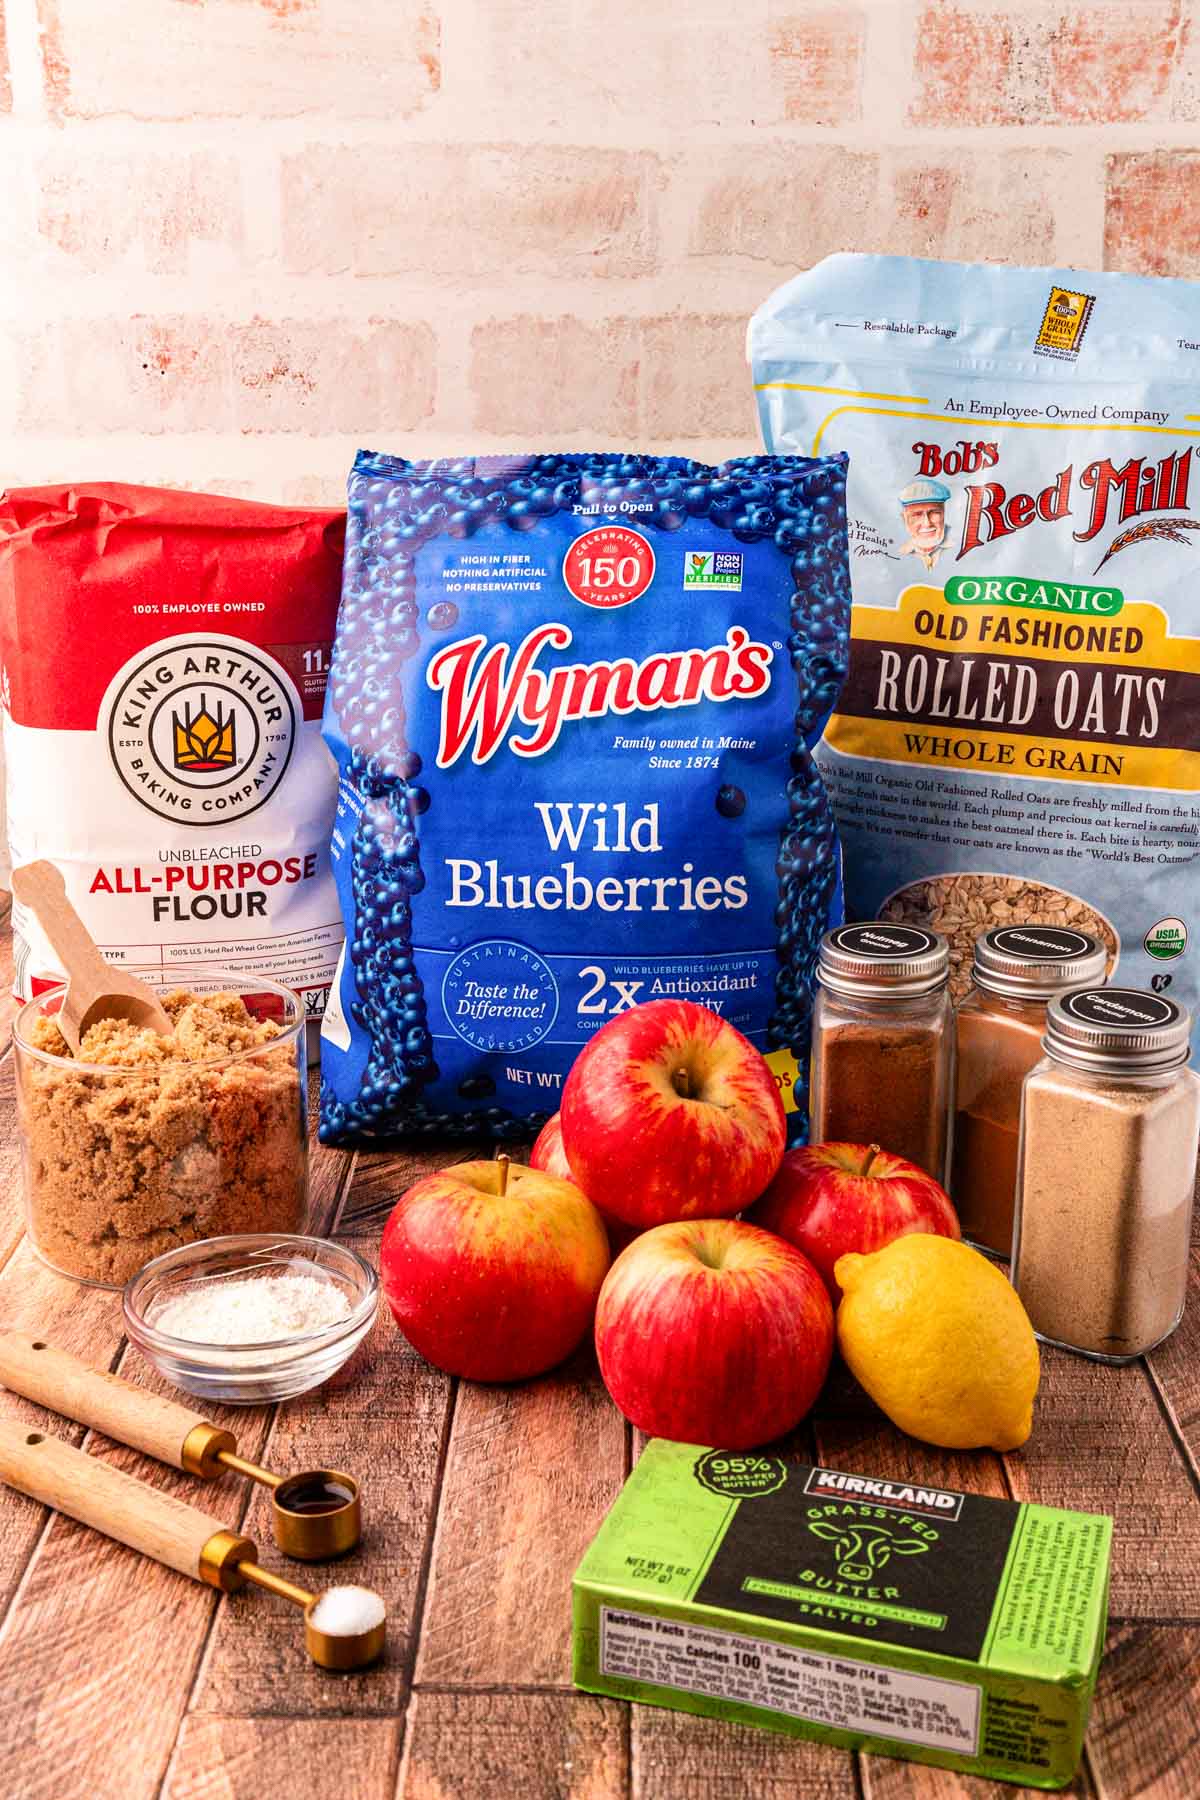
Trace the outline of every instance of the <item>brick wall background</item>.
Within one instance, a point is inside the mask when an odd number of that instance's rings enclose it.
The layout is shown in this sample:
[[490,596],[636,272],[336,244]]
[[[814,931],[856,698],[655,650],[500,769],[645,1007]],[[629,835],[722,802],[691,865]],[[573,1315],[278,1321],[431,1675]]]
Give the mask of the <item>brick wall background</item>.
[[643,446],[717,455],[757,444],[742,343],[746,316],[775,283],[839,247],[1200,275],[1200,1],[888,0],[812,5],[800,0],[208,0],[0,0],[0,290],[0,411],[5,481],[103,476],[211,487],[277,499],[337,499],[356,443],[437,454],[470,448]]

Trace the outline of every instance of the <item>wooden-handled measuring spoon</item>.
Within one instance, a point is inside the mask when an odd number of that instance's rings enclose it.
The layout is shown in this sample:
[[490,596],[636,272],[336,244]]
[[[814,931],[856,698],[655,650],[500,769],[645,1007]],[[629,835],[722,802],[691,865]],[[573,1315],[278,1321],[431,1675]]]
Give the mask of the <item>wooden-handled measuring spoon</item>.
[[273,1534],[278,1548],[291,1558],[318,1562],[343,1555],[356,1546],[361,1532],[361,1504],[357,1481],[340,1470],[313,1469],[282,1477],[239,1456],[235,1436],[174,1401],[92,1367],[36,1337],[11,1330],[0,1330],[0,1380],[8,1389],[200,1479],[214,1479],[231,1470],[271,1489]]
[[68,898],[62,874],[51,862],[40,860],[13,869],[12,888],[17,899],[31,910],[65,972],[68,986],[59,1011],[53,1018],[74,1054],[78,1055],[80,1040],[90,1025],[103,1018],[116,1018],[169,1037],[175,1028],[152,988],[138,977],[106,962]]
[[20,1492],[192,1578],[229,1593],[250,1582],[303,1607],[307,1652],[321,1667],[337,1670],[361,1669],[382,1654],[385,1638],[385,1610],[382,1600],[370,1590],[355,1586],[334,1587],[319,1596],[258,1565],[254,1542],[227,1529],[221,1521],[53,1437],[9,1419],[0,1419],[0,1479]]

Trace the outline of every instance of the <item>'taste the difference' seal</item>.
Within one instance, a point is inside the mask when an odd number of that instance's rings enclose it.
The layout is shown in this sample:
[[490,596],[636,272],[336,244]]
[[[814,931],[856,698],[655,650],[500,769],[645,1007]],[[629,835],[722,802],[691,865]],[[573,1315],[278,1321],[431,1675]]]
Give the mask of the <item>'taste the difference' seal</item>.
[[124,666],[111,683],[100,708],[99,726],[106,730],[112,762],[123,784],[139,803],[160,817],[199,827],[220,825],[248,816],[264,804],[278,787],[290,760],[301,709],[287,672],[263,651],[249,652],[240,640],[216,637],[170,639]]
[[512,1053],[531,1049],[548,1034],[557,1016],[559,993],[554,976],[546,961],[525,946],[512,940],[487,940],[471,946],[456,956],[443,977],[442,1002],[448,1024],[461,1039],[478,1050]]

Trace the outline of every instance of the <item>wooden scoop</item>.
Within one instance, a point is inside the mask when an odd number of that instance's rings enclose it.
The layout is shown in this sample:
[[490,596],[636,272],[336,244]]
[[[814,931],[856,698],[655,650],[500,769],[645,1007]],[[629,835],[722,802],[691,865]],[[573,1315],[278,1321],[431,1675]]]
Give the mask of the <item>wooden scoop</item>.
[[13,869],[12,886],[16,898],[33,912],[67,978],[68,987],[55,1021],[74,1054],[78,1055],[80,1040],[90,1025],[103,1018],[117,1018],[167,1037],[173,1034],[173,1023],[149,985],[130,973],[107,963],[68,899],[62,874],[51,862],[42,859]]

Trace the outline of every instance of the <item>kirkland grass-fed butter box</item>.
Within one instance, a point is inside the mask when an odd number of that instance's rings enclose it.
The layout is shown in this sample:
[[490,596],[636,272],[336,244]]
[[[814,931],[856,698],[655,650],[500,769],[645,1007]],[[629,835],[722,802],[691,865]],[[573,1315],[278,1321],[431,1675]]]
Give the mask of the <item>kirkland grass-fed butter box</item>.
[[767,1454],[719,1452],[657,1440],[649,1443],[574,1578],[574,1681],[588,1691],[764,1726],[802,1736],[1039,1787],[1062,1787],[1076,1772],[1105,1632],[1111,1531],[1109,1518],[795,1464]]

